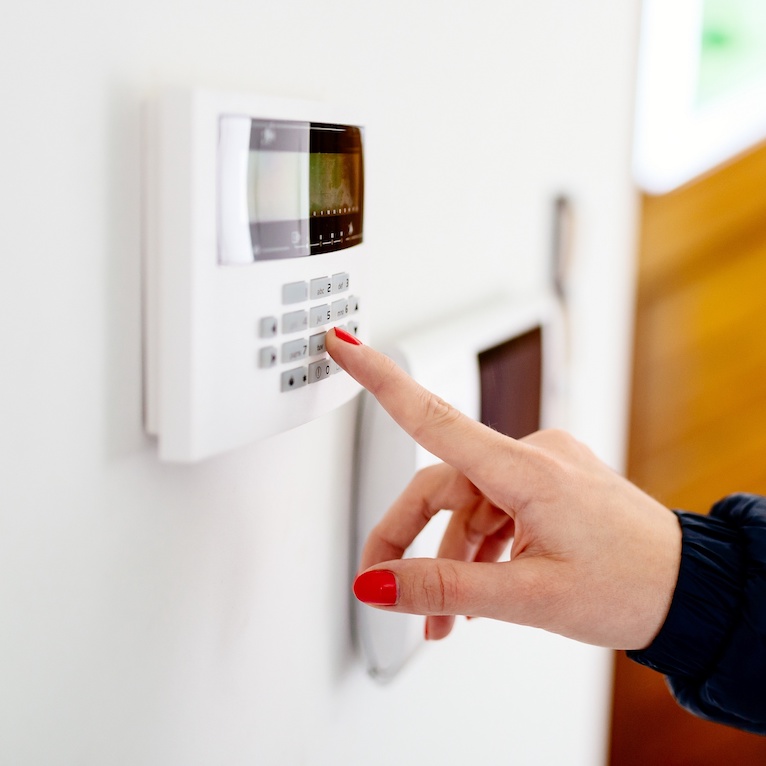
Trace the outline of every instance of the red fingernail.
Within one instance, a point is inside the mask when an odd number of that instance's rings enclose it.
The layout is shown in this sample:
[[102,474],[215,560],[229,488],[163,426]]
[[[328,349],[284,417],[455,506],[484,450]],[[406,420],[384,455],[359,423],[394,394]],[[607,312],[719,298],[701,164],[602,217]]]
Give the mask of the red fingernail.
[[396,605],[398,598],[398,587],[396,578],[393,572],[386,570],[373,570],[362,574],[357,577],[353,585],[353,590],[356,598],[365,603],[374,605],[387,606]]
[[335,333],[338,338],[344,341],[353,345],[362,345],[361,341],[353,335],[349,333],[345,330],[339,327],[335,328]]

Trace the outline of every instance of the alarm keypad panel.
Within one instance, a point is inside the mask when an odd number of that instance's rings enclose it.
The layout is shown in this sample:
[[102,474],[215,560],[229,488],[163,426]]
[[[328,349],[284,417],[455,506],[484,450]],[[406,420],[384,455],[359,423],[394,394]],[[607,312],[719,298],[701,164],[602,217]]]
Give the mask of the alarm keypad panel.
[[[326,354],[324,340],[328,326],[339,326],[355,335],[360,331],[357,319],[360,303],[358,296],[345,297],[327,304],[328,299],[350,291],[351,279],[347,272],[326,277],[321,277],[302,282],[294,282],[282,286],[282,304],[292,307],[299,302],[307,302],[308,309],[292,310],[283,314],[280,320],[272,316],[262,317],[257,324],[259,339],[270,339],[272,344],[259,348],[257,355],[257,366],[262,369],[270,369],[282,364],[294,364],[306,359],[307,366],[294,368],[280,374],[279,387],[281,392],[296,390],[304,385],[319,382],[342,370]],[[301,337],[290,339],[297,332]],[[282,335],[278,336],[280,325],[282,329]],[[322,327],[322,332],[313,332]]]
[[236,94],[184,90],[165,93],[149,107],[145,128],[145,427],[158,440],[160,460],[193,462],[293,428],[337,408],[357,396],[361,387],[328,357],[323,339],[331,327],[342,327],[366,342],[369,322],[360,299],[366,292],[369,255],[364,238],[364,169],[362,120],[352,113],[326,105]]

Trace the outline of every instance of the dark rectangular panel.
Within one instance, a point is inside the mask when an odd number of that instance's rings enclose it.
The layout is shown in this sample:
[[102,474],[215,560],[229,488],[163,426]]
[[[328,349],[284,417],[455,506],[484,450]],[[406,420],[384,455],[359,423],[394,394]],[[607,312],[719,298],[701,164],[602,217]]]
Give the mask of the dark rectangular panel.
[[481,353],[479,357],[481,392],[481,421],[501,433],[518,439],[540,429],[542,370],[542,329],[538,327]]

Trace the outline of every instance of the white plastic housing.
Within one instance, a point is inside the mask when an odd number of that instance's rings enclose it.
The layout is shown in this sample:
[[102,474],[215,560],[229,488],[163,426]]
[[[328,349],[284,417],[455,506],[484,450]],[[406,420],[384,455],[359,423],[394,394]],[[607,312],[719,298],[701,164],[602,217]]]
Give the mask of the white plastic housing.
[[[350,275],[349,294],[359,299],[360,311],[354,318],[361,340],[367,339],[368,324],[364,310],[368,253],[364,244],[318,255],[282,260],[247,261],[237,265],[219,265],[219,217],[238,221],[246,214],[245,177],[236,188],[218,189],[219,119],[226,115],[250,118],[360,125],[358,117],[322,104],[202,91],[169,91],[148,109],[145,130],[145,424],[148,432],[157,436],[160,459],[183,462],[195,461],[305,423],[345,403],[359,392],[359,386],[341,371],[320,382],[285,392],[280,390],[281,363],[270,369],[259,368],[259,351],[269,342],[259,338],[259,321],[264,317],[277,317],[300,306],[283,306],[281,293],[282,285],[345,273]],[[324,358],[321,354],[307,359],[305,364]],[[332,321],[323,330],[345,322]]]

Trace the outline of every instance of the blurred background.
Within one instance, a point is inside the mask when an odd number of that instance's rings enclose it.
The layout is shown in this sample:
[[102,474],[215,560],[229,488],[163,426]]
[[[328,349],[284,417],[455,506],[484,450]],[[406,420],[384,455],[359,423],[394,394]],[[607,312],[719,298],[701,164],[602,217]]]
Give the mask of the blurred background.
[[[635,171],[644,188],[640,201],[635,338],[627,476],[670,507],[705,513],[714,501],[734,491],[766,493],[766,304],[762,298],[766,275],[766,146],[764,139],[766,63],[766,6],[756,0],[704,0],[669,20],[679,9],[661,9],[645,3],[639,78],[665,71],[666,83],[646,82],[639,92],[637,142],[644,166]],[[693,718],[672,703],[662,677],[616,654],[611,756],[613,766],[659,763],[676,765],[759,764],[766,760],[766,740]],[[680,162],[684,148],[669,157],[667,144],[675,135],[695,148]],[[663,113],[661,89],[670,87],[676,107]],[[641,146],[646,135],[662,134],[657,146]],[[668,27],[675,27],[677,46],[663,41]],[[683,60],[678,51],[686,51],[691,60]],[[686,71],[680,81],[673,71]]]

